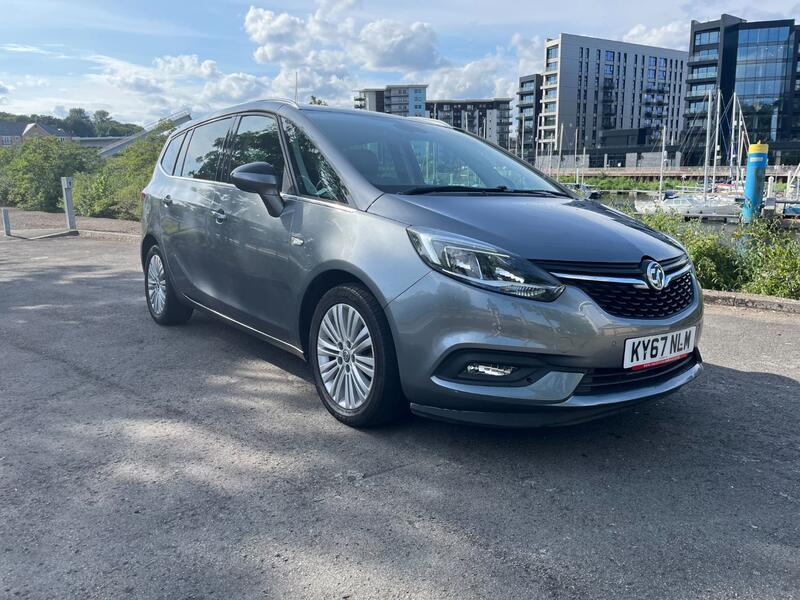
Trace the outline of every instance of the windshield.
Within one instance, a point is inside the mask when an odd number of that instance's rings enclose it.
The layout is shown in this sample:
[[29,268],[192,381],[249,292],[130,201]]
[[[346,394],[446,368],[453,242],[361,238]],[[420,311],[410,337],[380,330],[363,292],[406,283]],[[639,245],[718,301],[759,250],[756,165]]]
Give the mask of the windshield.
[[381,191],[393,193],[420,193],[421,188],[457,188],[464,187],[495,191],[540,190],[559,194],[563,192],[527,166],[504,153],[488,143],[455,129],[407,119],[394,119],[336,112],[308,111],[307,115],[365,178]]

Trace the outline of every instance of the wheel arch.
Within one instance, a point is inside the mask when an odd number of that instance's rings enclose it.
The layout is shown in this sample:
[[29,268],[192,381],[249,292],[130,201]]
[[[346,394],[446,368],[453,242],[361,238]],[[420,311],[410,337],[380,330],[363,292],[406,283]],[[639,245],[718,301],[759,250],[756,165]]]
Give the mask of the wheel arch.
[[298,318],[298,336],[303,353],[308,359],[308,337],[315,308],[324,294],[334,287],[350,283],[360,285],[367,289],[378,301],[381,307],[385,306],[386,300],[372,281],[363,274],[337,265],[316,274],[307,286],[301,302]]
[[158,244],[158,240],[152,233],[148,233],[143,239],[141,243],[140,258],[143,269],[145,264],[145,260],[149,251],[151,247]]

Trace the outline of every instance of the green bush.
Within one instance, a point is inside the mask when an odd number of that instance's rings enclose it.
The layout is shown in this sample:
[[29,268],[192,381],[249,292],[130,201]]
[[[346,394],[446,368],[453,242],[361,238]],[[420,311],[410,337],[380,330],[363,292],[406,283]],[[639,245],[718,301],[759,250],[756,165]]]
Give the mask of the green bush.
[[11,159],[4,165],[0,162],[0,185],[3,189],[8,203],[27,210],[57,211],[62,204],[62,192],[60,178],[64,176],[72,176],[79,171],[90,172],[97,168],[99,161],[96,149],[82,147],[70,141],[60,141],[56,138],[43,136],[27,140],[19,147],[12,151]]
[[98,171],[78,174],[75,179],[74,196],[77,213],[86,216],[109,217],[125,219],[139,219],[141,215],[141,204],[140,193],[148,184],[165,139],[164,133],[170,126],[166,124],[161,128],[152,134],[138,140],[117,155],[106,160]]
[[707,229],[698,222],[687,222],[680,216],[661,212],[650,215],[641,216],[640,220],[650,227],[674,237],[683,244],[694,264],[699,281],[704,288],[717,290],[738,291],[800,299],[800,243],[791,232],[782,229],[777,221],[759,220],[748,226],[742,224],[733,235]]
[[87,216],[115,217],[113,196],[114,187],[108,173],[104,169],[96,173],[79,173],[74,177],[73,190],[74,205],[77,214]]
[[[586,184],[598,190],[622,191],[641,190],[657,191],[659,187],[659,180],[651,178],[638,178],[626,176],[620,176],[601,175],[595,176],[585,177],[583,181]],[[697,184],[692,180],[685,180],[670,178],[665,178],[663,186],[663,190],[676,189],[684,186]],[[562,174],[559,178],[560,182],[565,184],[574,183],[575,179],[574,174]]]
[[800,241],[789,232],[782,230],[776,221],[759,220],[748,227],[741,228],[736,235],[737,242],[741,250],[741,261],[747,277],[742,286],[743,291],[753,293],[800,299]]

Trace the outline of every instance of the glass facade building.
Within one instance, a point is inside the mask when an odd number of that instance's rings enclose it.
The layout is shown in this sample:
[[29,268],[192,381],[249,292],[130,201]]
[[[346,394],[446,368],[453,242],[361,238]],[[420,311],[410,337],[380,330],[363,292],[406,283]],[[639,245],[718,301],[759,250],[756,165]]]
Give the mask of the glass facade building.
[[[699,165],[704,162],[707,122],[715,123],[716,94],[720,94],[720,122],[718,151],[719,161],[724,164],[730,160],[732,152],[737,162],[741,158],[736,151],[738,143],[731,143],[731,128],[735,93],[737,120],[741,117],[750,142],[762,141],[770,145],[770,164],[797,164],[800,160],[800,68],[798,64],[798,46],[800,35],[793,20],[751,22],[729,15],[722,15],[719,20],[704,22],[692,21],[691,28],[689,70],[687,82],[684,136],[682,141],[684,164]],[[713,95],[709,106],[709,90]]]
[[738,43],[735,76],[735,88],[750,139],[773,143],[782,139],[786,132],[791,138],[791,105],[787,101],[791,93],[793,46],[794,32],[790,26],[746,27],[739,28],[737,39]]

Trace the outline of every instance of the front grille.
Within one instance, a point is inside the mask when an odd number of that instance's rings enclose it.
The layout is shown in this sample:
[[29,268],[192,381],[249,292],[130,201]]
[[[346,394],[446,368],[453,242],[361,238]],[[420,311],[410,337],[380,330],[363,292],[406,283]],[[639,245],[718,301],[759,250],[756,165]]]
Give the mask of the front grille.
[[588,371],[572,394],[578,395],[591,395],[611,393],[617,393],[645,386],[656,385],[684,372],[694,366],[700,360],[696,351],[684,358],[665,364],[638,370],[617,368],[595,369]]
[[[639,277],[643,276],[642,263],[587,262],[561,261],[546,261],[534,260],[536,265],[550,272],[578,275],[592,275],[626,277]],[[667,274],[674,272],[685,266],[688,262],[686,255],[658,261]]]
[[659,291],[648,288],[638,288],[628,284],[589,281],[583,280],[569,280],[570,284],[580,288],[590,296],[603,310],[612,315],[625,318],[648,319],[656,319],[669,317],[685,309],[692,303],[694,296],[694,290],[692,272],[687,273],[670,282],[669,286]]
[[[535,261],[537,265],[553,273],[557,273],[567,283],[583,290],[605,311],[613,316],[636,319],[657,319],[669,317],[680,312],[690,306],[694,298],[693,276],[691,271],[672,280],[667,287],[659,291],[643,287],[637,287],[630,283],[584,279],[580,277],[619,278],[644,282],[644,260],[640,263],[591,263],[552,261]],[[688,258],[684,255],[677,257],[659,261],[667,275],[677,272],[688,265]]]

